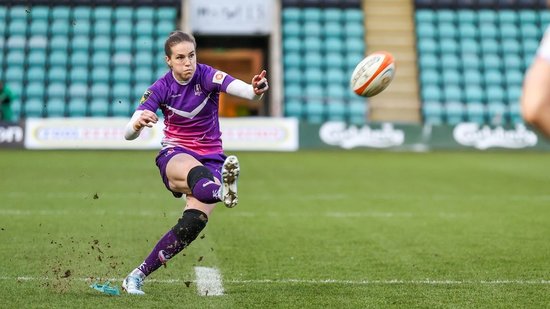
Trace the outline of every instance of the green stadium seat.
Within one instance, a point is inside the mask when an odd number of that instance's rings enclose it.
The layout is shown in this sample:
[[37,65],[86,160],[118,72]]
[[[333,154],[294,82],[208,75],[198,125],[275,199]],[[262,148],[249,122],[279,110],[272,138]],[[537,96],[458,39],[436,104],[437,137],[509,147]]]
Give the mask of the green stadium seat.
[[[311,36],[320,37],[323,31],[322,32],[321,24],[318,22],[308,21],[303,24],[302,33],[302,35],[306,37],[306,38]],[[287,35],[287,33],[284,34]]]
[[349,75],[346,74],[344,70],[340,69],[341,68],[331,66],[331,67],[326,69],[323,78],[325,84],[327,85],[331,84],[348,86],[349,82]]
[[53,51],[53,52],[49,54],[49,58],[48,61],[50,66],[53,67],[63,67],[67,65],[68,61],[68,56],[66,52],[64,51]]
[[138,20],[138,25],[143,22],[145,21],[152,22],[154,18],[154,10],[153,10],[149,7],[137,7],[135,11],[135,18],[137,22]]
[[25,94],[27,99],[37,99],[42,100],[44,96],[45,92],[44,87],[44,82],[38,81],[31,81],[33,82],[29,82],[25,88]]
[[462,64],[461,65],[461,60],[455,54],[447,53],[448,54],[443,54],[441,57],[441,62],[444,68],[447,69],[459,69]]
[[87,51],[76,51],[71,54],[70,59],[70,64],[73,68],[76,67],[82,67],[86,68],[88,66],[90,59],[89,55]]
[[478,18],[479,24],[486,24],[484,23],[492,24],[496,24],[496,23],[498,19],[497,13],[495,10],[483,9],[478,11]]
[[98,83],[93,83],[90,90],[90,94],[93,98],[94,99],[99,99],[106,100],[109,98],[110,92],[110,87],[108,83],[96,82]]
[[133,30],[134,26],[131,20],[121,19],[123,20],[117,20],[114,26],[114,32],[115,36],[130,36],[133,34]]
[[[345,47],[344,44],[346,43],[341,38],[333,37],[328,37],[324,42],[324,44],[319,42],[319,45],[322,45],[322,49],[327,53],[331,52],[334,53],[340,53],[344,51]],[[308,51],[307,50],[307,46],[304,46],[304,50]],[[317,45],[316,43],[316,47],[318,47]],[[316,51],[320,51],[319,49]]]
[[[135,33],[138,37],[138,39],[141,37],[147,39],[147,46],[151,47],[152,43],[151,40],[152,40],[151,36],[154,34],[154,30],[155,26],[154,25],[151,21],[145,20],[146,21],[141,21],[137,23],[138,24],[134,26],[135,28]],[[138,44],[137,44],[136,45],[140,47],[142,46]]]
[[90,116],[95,117],[107,117],[109,112],[109,104],[107,100],[101,99],[94,99],[90,104],[89,108],[90,114]]
[[68,20],[70,16],[71,12],[71,11],[70,7],[61,5],[56,5],[52,7],[51,14],[51,19],[55,21],[65,19],[63,20]]
[[524,57],[523,61],[524,63],[524,67],[527,68],[530,66],[534,58],[534,54],[525,54]]
[[7,29],[8,35],[13,36],[26,36],[27,32],[28,24],[26,20],[13,20],[8,24]]
[[476,39],[470,38],[463,38],[459,43],[458,41],[459,48],[459,52],[463,55],[469,55],[471,54],[477,56],[480,52],[480,48],[481,50],[479,43]]
[[458,27],[457,33],[459,34],[460,38],[465,39],[465,38],[475,40],[479,35],[479,29],[473,24],[468,24],[464,23],[466,24],[459,24]]
[[69,117],[85,117],[87,113],[87,101],[84,99],[71,99],[68,104],[67,107],[67,113]]
[[49,25],[47,20],[38,19],[36,20],[32,20],[29,27],[29,33],[32,35],[46,36],[48,35]]
[[505,9],[503,10],[499,10],[497,13],[498,20],[500,24],[516,24],[518,21],[518,15],[517,11],[509,9]]
[[440,66],[440,62],[439,58],[434,54],[436,53],[420,53],[419,58],[419,64],[420,68],[425,69],[438,69]]
[[455,24],[448,22],[444,23],[440,23],[437,27],[438,31],[438,35],[440,39],[453,39],[457,38],[458,34],[458,30]]
[[435,23],[436,21],[435,13],[433,10],[429,9],[417,9],[415,12],[415,19],[416,23],[421,23],[425,22],[430,23]]
[[343,17],[343,13],[342,9],[338,8],[325,8],[322,12],[322,18],[325,23],[330,22],[337,22],[337,23],[341,21]]
[[348,112],[349,120],[350,124],[357,125],[363,125],[366,123],[367,113],[368,113],[366,100],[362,98],[360,99],[362,100],[358,100],[350,102],[348,106]]
[[471,102],[465,105],[466,115],[466,120],[470,122],[472,122],[480,124],[484,124],[485,122],[485,117],[486,113],[485,111],[485,107],[482,103],[478,102]]
[[436,12],[436,20],[439,24],[444,23],[455,23],[457,19],[457,15],[455,10],[445,9],[438,9]]
[[542,35],[542,34],[539,28],[534,24],[524,24],[520,25],[520,35],[522,39],[522,41],[525,41],[529,39],[538,40]]
[[321,101],[317,100],[308,100],[308,101],[305,105],[305,112],[306,120],[311,123],[315,124],[319,124],[323,122],[325,119],[325,106]]
[[25,37],[20,35],[13,35],[8,38],[6,43],[8,51],[11,52],[24,53],[24,51],[26,47],[27,41]]
[[442,77],[443,85],[460,85],[462,82],[462,77],[459,71],[454,69],[445,69],[442,73]]
[[94,33],[94,39],[98,37],[110,37],[112,32],[112,28],[113,28],[111,21],[107,19],[99,19],[101,20],[96,20],[92,28]]
[[345,41],[345,47],[346,53],[363,53],[365,49],[364,41],[363,39],[355,38],[347,38]]
[[539,12],[540,24],[545,26],[549,24],[550,24],[550,10],[542,10],[540,11]]
[[283,24],[283,36],[286,37],[298,37],[302,35],[302,27],[300,23],[296,21],[290,21],[292,22],[287,22]]
[[525,76],[521,73],[523,72],[519,70],[508,69],[507,67],[505,74],[505,80],[507,87],[518,85],[522,84],[524,77]]
[[503,24],[502,26],[501,24],[499,31],[501,40],[510,39],[517,39],[519,36],[519,30],[517,25],[513,24]]
[[513,103],[509,103],[508,106],[508,110],[507,110],[510,120],[511,123],[515,125],[518,124],[522,124],[524,123],[523,118],[521,112],[521,108],[518,101]]
[[82,36],[87,37],[90,42],[91,40],[91,34],[92,34],[90,21],[85,19],[78,20],[74,19],[72,27],[72,32],[75,37]]
[[153,72],[150,66],[143,66],[139,65],[136,69],[133,75],[133,81],[136,83],[148,83],[152,84],[154,80]]
[[109,67],[111,63],[111,54],[105,51],[99,51],[101,52],[96,52],[92,54],[92,60],[91,58],[92,67]]
[[8,84],[13,83],[23,83],[25,77],[25,73],[22,67],[18,66],[9,66],[6,71],[5,74],[5,80]]
[[429,38],[419,38],[418,43],[418,50],[421,55],[423,55],[429,53],[438,53],[439,51],[439,47],[436,41],[436,40]]
[[539,17],[538,13],[534,10],[520,10],[518,14],[519,16],[519,24],[537,24],[539,21]]
[[67,78],[67,67],[56,66],[49,69],[47,74],[49,83],[50,82],[59,83],[65,83],[65,82]]
[[71,85],[69,86],[69,90],[68,92],[71,99],[71,100],[76,99],[80,99],[84,100],[87,99],[88,93],[88,87],[86,83],[72,81]]
[[340,23],[334,22],[328,22],[324,24],[323,32],[327,39],[328,38],[339,38],[343,36],[344,32],[342,27]]
[[88,6],[77,6],[75,7],[74,7],[72,12],[73,14],[73,19],[77,21],[77,25],[79,24],[78,23],[85,20],[87,21],[91,19],[92,17],[92,7]]
[[346,105],[344,102],[335,100],[336,101],[330,101],[329,99],[329,101],[326,108],[327,112],[327,120],[332,121],[346,121],[347,111],[348,110]]
[[503,74],[498,70],[487,70],[484,75],[484,81],[486,86],[495,85],[502,85],[503,83]]
[[93,53],[98,52],[110,52],[111,46],[111,41],[110,37],[103,35],[98,35],[100,36],[95,36],[92,42],[92,49]]
[[284,79],[285,83],[290,84],[299,84],[302,82],[303,74],[301,70],[299,68],[295,67],[291,67],[284,70]]
[[423,99],[423,101],[435,101],[439,102],[443,100],[443,94],[442,90],[439,86],[435,85],[431,85],[430,84],[422,86],[421,90],[421,94]]
[[443,38],[442,40],[441,38],[439,45],[440,45],[439,49],[442,55],[450,54],[454,56],[458,52],[459,48],[458,42],[454,39],[450,38]]
[[512,86],[507,88],[507,93],[506,91],[507,96],[507,100],[508,104],[514,104],[518,103],[521,95],[522,90],[521,85],[515,85],[517,86]]
[[45,51],[44,51],[38,49],[34,49],[27,55],[28,65],[31,67],[40,67],[44,68],[46,66],[46,62]]
[[116,7],[114,11],[114,19],[118,21],[123,20],[127,20],[131,22],[134,17],[134,11],[133,7],[123,6],[119,7]]
[[167,37],[170,33],[176,29],[176,27],[173,20],[161,20],[156,24],[155,35],[158,37]]
[[364,26],[362,22],[346,22],[344,25],[344,29],[343,31],[346,37],[350,38],[363,39],[364,37]]
[[300,52],[302,49],[302,40],[296,37],[285,37],[283,40],[283,48],[285,52],[285,53],[292,52]]
[[28,7],[23,5],[15,5],[8,9],[7,14],[11,20],[26,20],[27,18],[27,11]]
[[322,9],[313,7],[310,7],[302,9],[302,18],[304,22],[321,22],[322,14]]
[[54,20],[50,28],[51,35],[56,36],[67,36],[69,35],[69,31],[72,26],[70,21],[67,19],[68,20],[62,19],[58,20]]
[[490,124],[497,125],[501,125],[505,123],[506,121],[507,111],[507,107],[505,103],[501,102],[494,101],[494,102],[489,101],[487,105],[487,113],[488,121]]
[[297,100],[286,100],[285,103],[284,107],[285,115],[289,117],[295,117],[299,118],[302,116],[303,110],[303,106],[301,101]]
[[435,25],[433,23],[429,22],[424,22],[422,23],[418,23],[416,26],[416,30],[417,38],[429,38],[433,39],[436,37],[437,33],[437,29]]
[[113,81],[114,81],[118,83],[128,83],[131,81],[132,75],[131,69],[127,67],[118,67],[114,69],[113,74]]
[[106,6],[97,6],[99,7],[95,7],[92,11],[92,15],[93,19],[98,20],[105,20],[110,21],[112,17],[113,11],[112,7]]
[[112,115],[116,117],[127,117],[131,116],[131,111],[132,111],[130,102],[126,100],[117,100],[112,106]]
[[468,104],[474,102],[484,102],[486,99],[485,93],[483,89],[480,85],[469,84],[465,86],[464,91],[464,95],[462,96],[463,100],[448,100],[451,101],[464,102],[464,101]]
[[499,53],[501,49],[500,45],[497,40],[493,38],[494,39],[484,38],[486,39],[482,39],[480,43],[481,47],[481,53],[484,54],[495,54]]
[[0,21],[5,21],[6,19],[7,12],[8,8],[5,6],[0,6]]
[[343,20],[347,21],[345,22],[350,22],[363,23],[364,17],[363,11],[360,9],[345,9],[343,13]]
[[446,123],[450,125],[455,125],[464,121],[464,106],[462,103],[456,102],[447,102],[444,107],[446,119]]
[[158,21],[163,20],[167,20],[173,23],[175,22],[177,17],[177,10],[171,7],[157,7],[155,11],[155,17]]
[[63,99],[64,101],[66,94],[66,84],[64,83],[57,82],[53,82],[48,85],[46,93],[49,99],[55,99],[53,98],[59,99]]
[[422,113],[425,124],[426,123],[433,125],[440,125],[444,123],[444,110],[442,104],[438,102],[433,102],[427,101],[429,102],[424,102],[422,105]]
[[484,66],[485,70],[501,70],[502,68],[502,61],[501,57],[495,54],[484,54],[482,58],[482,62]]
[[309,100],[323,100],[325,97],[325,88],[318,84],[306,84],[304,91],[303,90],[305,97]]
[[36,51],[41,53],[44,54],[42,57],[45,58],[45,54],[46,50],[48,46],[48,40],[46,36],[40,35],[34,35],[28,39],[28,50],[32,52]]
[[128,101],[131,95],[131,88],[128,83],[116,83],[113,88],[112,96],[115,101],[115,102],[122,101]]
[[455,85],[444,85],[443,90],[443,95],[445,102],[462,102],[463,100],[463,92],[461,88],[459,86]]
[[61,35],[56,35],[51,38],[50,43],[50,47],[52,51],[67,51],[69,45],[68,38],[67,36]]
[[442,84],[442,80],[441,75],[437,70],[433,69],[423,69],[419,71],[420,77],[420,81],[421,85],[440,85]]
[[317,37],[306,37],[303,41],[303,50],[309,52],[321,52],[322,50],[323,43],[321,39]]
[[88,53],[88,52],[90,48],[90,37],[88,36],[83,35],[79,35],[77,36],[73,36],[73,37],[70,44],[72,52],[74,53],[83,52]]
[[459,25],[466,24],[473,24],[477,23],[478,18],[477,16],[477,12],[473,10],[469,9],[461,9],[457,11],[457,21]]
[[27,74],[26,78],[27,82],[34,82],[43,83],[46,79],[46,74],[45,70],[43,66],[33,66],[28,69],[26,74]]
[[63,98],[49,98],[46,104],[46,113],[47,117],[64,117],[65,115],[65,110],[66,106],[65,102]]
[[30,118],[38,118],[42,117],[44,109],[44,101],[41,99],[30,99],[26,101],[25,101],[23,105],[23,113],[25,117]]
[[489,85],[486,90],[487,94],[487,101],[488,103],[497,102],[501,102],[505,100],[505,92],[503,88],[499,85]]
[[21,99],[16,97],[16,98],[11,101],[11,106],[12,112],[11,119],[8,119],[8,121],[15,122],[19,122],[20,118],[21,118],[22,108],[22,104]]
[[284,22],[295,21],[299,22],[300,21],[302,20],[302,13],[301,9],[297,8],[284,8],[282,11],[282,17]]
[[6,63],[11,66],[16,66],[23,67],[25,64],[25,57],[21,51],[15,50],[10,50],[7,55],[6,58]]
[[523,66],[523,61],[521,57],[519,56],[519,52],[515,54],[512,54],[514,53],[504,55],[503,64],[506,69],[515,69],[520,70],[524,69]]
[[481,23],[479,26],[479,32],[480,38],[482,41],[486,39],[497,39],[499,34],[499,32],[495,24],[493,23]]

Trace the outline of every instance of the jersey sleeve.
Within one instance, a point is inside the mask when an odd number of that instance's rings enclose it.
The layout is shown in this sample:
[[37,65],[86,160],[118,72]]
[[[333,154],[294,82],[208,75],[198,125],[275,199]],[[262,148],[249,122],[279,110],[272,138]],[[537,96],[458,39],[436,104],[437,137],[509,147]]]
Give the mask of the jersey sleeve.
[[537,51],[537,55],[548,62],[550,62],[550,26],[548,26],[545,32],[538,49]]
[[235,78],[225,72],[218,70],[207,65],[202,65],[203,68],[202,81],[203,86],[210,92],[226,92],[227,87]]
[[157,111],[163,101],[162,88],[161,81],[159,80],[153,84],[153,85],[146,89],[140,100],[139,105],[135,110],[149,110],[153,112]]

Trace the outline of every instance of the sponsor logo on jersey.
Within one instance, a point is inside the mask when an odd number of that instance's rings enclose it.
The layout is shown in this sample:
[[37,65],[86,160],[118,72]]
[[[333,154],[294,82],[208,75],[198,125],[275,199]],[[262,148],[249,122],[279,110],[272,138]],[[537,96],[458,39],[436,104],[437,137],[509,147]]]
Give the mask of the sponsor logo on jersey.
[[224,72],[220,71],[216,71],[216,73],[214,74],[212,82],[218,84],[222,84],[224,80],[226,75],[228,75]]
[[196,84],[194,90],[194,94],[197,96],[201,95],[202,93],[200,84]]
[[140,104],[144,103],[149,97],[152,93],[152,91],[148,89],[149,90],[146,90],[140,100]]

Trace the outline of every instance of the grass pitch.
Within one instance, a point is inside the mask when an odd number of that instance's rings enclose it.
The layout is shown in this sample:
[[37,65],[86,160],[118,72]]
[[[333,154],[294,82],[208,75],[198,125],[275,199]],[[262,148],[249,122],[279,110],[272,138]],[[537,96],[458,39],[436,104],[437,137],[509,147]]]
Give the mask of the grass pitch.
[[[164,188],[154,162],[155,151],[13,151],[1,150],[0,155],[0,288],[1,308],[45,307],[244,308],[281,308],[478,307],[541,308],[550,306],[550,155],[543,153],[487,153],[471,152],[451,153],[321,152],[307,151],[295,153],[238,153],[241,162],[240,203],[234,210],[219,204],[200,238],[148,279],[144,297],[102,295],[88,287],[92,282],[110,279],[117,285],[128,272],[141,263],[160,237],[177,221],[183,208],[183,200],[174,199]],[[222,274],[223,296],[199,296],[194,266],[217,268]]]

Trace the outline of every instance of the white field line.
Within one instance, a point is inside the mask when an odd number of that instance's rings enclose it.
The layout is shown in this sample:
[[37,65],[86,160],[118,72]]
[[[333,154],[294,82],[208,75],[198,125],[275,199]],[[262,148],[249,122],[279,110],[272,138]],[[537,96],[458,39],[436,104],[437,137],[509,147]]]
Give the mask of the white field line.
[[216,268],[202,267],[195,267],[196,280],[197,290],[198,294],[202,296],[220,296],[224,294],[224,290],[222,285],[222,281],[220,272]]
[[[228,279],[223,282],[233,284],[308,284],[315,285],[328,284],[351,285],[478,285],[550,285],[550,279],[530,279],[528,280],[518,279],[471,280],[435,279],[406,280],[400,279],[376,280],[346,280],[324,279],[315,280],[301,279],[262,279],[246,280]],[[167,284],[177,284],[192,283],[199,284],[199,280],[171,279],[147,279],[144,283]],[[19,276],[19,277],[0,276],[0,280],[13,281],[41,281],[64,280],[45,277]],[[109,281],[113,283],[122,282],[123,278],[105,278],[101,279],[79,278],[68,278],[67,280],[76,280],[89,282],[94,281]],[[209,291],[208,295],[212,295],[213,291]],[[221,275],[219,281],[221,285]]]

